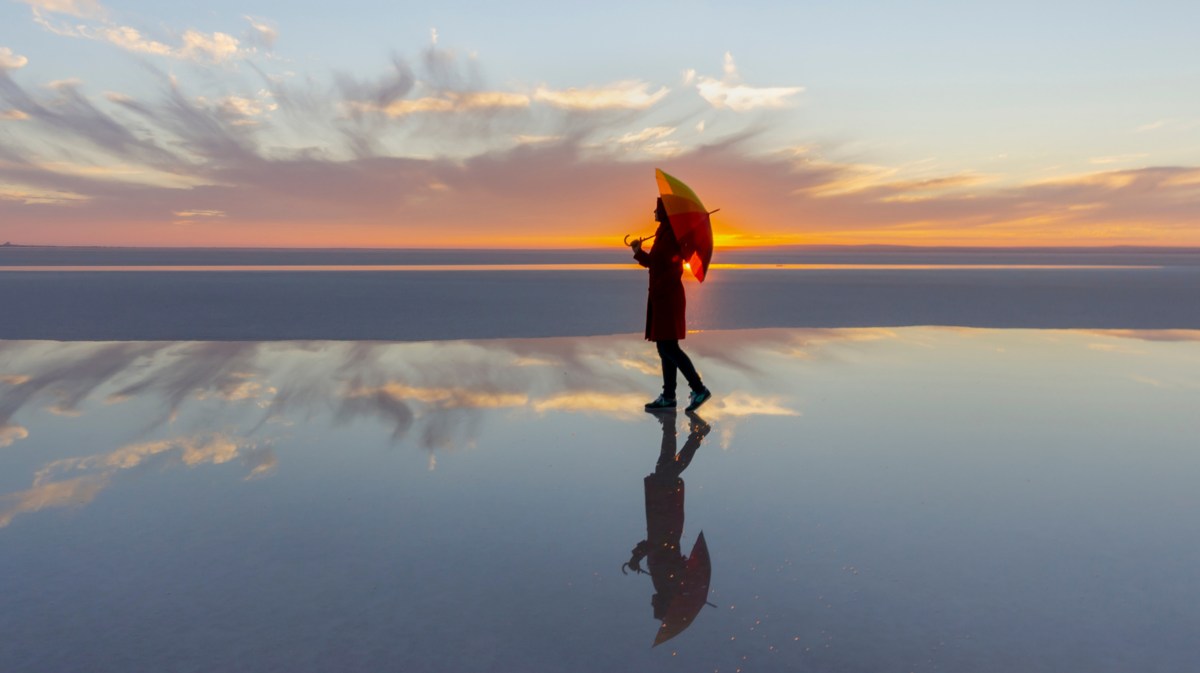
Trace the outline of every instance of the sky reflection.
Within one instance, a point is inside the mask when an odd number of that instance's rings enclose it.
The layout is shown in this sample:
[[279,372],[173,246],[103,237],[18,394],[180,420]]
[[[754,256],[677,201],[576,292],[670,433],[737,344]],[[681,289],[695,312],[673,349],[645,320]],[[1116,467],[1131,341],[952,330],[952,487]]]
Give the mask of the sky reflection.
[[[313,421],[348,427],[362,420],[382,429],[389,443],[412,445],[426,452],[429,469],[435,469],[437,452],[476,447],[486,430],[486,412],[498,412],[522,422],[550,414],[585,414],[627,423],[641,420],[641,404],[653,393],[659,373],[656,354],[636,337],[609,337],[401,343],[353,342],[158,342],[101,343],[0,342],[0,448],[30,440],[31,430],[14,420],[35,409],[85,422],[90,409],[125,405],[138,407],[123,423],[133,428],[134,440],[110,450],[51,459],[36,470],[31,488],[5,496],[4,525],[18,513],[90,502],[115,470],[127,470],[153,458],[188,467],[241,460],[250,479],[270,475],[279,462],[272,446]],[[776,329],[694,333],[688,345],[708,375],[721,380],[722,393],[705,408],[705,416],[717,424],[720,447],[730,449],[739,421],[754,416],[799,417],[805,368],[813,363],[858,357],[854,346],[886,341],[927,349],[945,333],[973,339],[1007,341],[1006,333],[989,330],[938,327],[918,329]],[[1200,341],[1200,332],[1185,330],[1096,330],[1085,332],[1040,331],[1027,333],[1051,342],[1085,336],[1085,349],[1142,356],[1147,354],[1121,345],[1132,340],[1163,343]],[[1129,379],[1160,388],[1179,378],[1134,370]]]
[[[199,670],[300,670],[320,660],[342,670],[380,670],[399,660],[422,670],[630,670],[882,670],[1063,671],[1184,670],[1197,659],[1199,528],[1185,513],[1197,507],[1200,354],[1195,333],[900,328],[855,330],[769,330],[691,333],[686,346],[718,397],[702,409],[707,432],[681,415],[662,425],[640,409],[659,386],[653,348],[635,335],[587,338],[391,343],[360,342],[0,343],[0,520],[1,670],[128,669],[123,634],[141,633],[137,652],[153,665],[182,662]],[[699,584],[675,584],[693,557],[709,563],[708,607],[662,632],[675,596],[697,597]],[[671,553],[639,559],[650,578],[620,573],[640,543],[654,538]],[[646,473],[669,488],[648,499]],[[655,631],[672,636],[652,649]]]
[[[319,416],[338,427],[364,420],[382,427],[392,444],[412,444],[427,452],[429,469],[436,467],[436,452],[475,447],[484,431],[482,413],[500,410],[521,416],[567,413],[595,415],[626,422],[636,419],[659,374],[655,353],[631,337],[406,343],[298,342],[68,343],[0,342],[0,447],[28,439],[29,429],[11,420],[32,409],[80,419],[97,407],[136,406],[125,422],[136,429],[137,440],[109,451],[54,459],[37,469],[31,489],[6,496],[0,519],[5,526],[18,513],[89,503],[116,470],[128,470],[152,459],[190,467],[241,460],[247,467],[246,479],[269,475],[279,462],[270,445]],[[718,332],[707,335],[695,350],[715,367],[743,377],[761,374],[759,359],[766,353],[784,359],[828,341],[870,339],[871,331],[808,330],[768,331],[740,334],[736,349],[728,348],[734,338]],[[753,392],[748,388],[735,388],[705,409],[710,419],[730,421],[756,415],[798,416],[780,396]],[[726,447],[735,424],[725,426]],[[206,429],[213,426],[228,428],[218,433]],[[196,429],[186,434],[176,434],[180,428]],[[68,476],[87,471],[88,478]]]

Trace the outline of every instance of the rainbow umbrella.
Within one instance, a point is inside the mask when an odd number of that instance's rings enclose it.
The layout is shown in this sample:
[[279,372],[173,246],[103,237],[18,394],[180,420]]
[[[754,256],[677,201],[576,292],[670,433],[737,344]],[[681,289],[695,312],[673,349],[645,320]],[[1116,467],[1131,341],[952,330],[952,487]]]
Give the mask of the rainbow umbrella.
[[671,227],[680,246],[682,258],[698,281],[703,282],[707,274],[713,251],[713,237],[710,217],[711,213],[705,209],[698,197],[687,185],[660,169],[656,169],[656,176],[660,194],[670,220]]
[[691,555],[687,559],[682,577],[678,581],[677,592],[668,606],[652,647],[656,646],[674,637],[690,626],[707,601],[711,575],[711,562],[703,531],[694,544]]

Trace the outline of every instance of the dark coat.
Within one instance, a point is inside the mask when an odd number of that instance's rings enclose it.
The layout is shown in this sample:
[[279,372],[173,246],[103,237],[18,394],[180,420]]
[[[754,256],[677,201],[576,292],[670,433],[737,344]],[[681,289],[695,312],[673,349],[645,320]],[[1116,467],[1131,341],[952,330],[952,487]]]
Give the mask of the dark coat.
[[645,338],[650,341],[681,340],[686,336],[685,312],[686,308],[686,298],[682,281],[683,263],[678,244],[668,225],[660,226],[650,252],[638,250],[633,254],[638,263],[649,270],[649,280],[646,316]]

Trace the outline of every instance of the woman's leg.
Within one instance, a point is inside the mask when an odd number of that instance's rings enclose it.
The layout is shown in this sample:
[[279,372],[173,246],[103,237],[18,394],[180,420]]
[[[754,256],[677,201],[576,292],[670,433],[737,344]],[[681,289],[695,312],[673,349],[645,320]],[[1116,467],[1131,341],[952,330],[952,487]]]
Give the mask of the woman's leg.
[[[673,399],[676,386],[676,369],[683,374],[693,392],[699,392],[706,389],[692,362],[680,347],[677,340],[657,341],[658,351],[663,362],[664,382],[664,393]],[[669,390],[667,381],[668,365],[668,360],[670,364],[670,373]]]
[[668,345],[674,345],[676,351],[679,344],[675,341],[657,341],[656,344],[661,361],[663,382],[663,397],[669,400],[674,400],[676,397],[677,379],[677,367],[676,362]]

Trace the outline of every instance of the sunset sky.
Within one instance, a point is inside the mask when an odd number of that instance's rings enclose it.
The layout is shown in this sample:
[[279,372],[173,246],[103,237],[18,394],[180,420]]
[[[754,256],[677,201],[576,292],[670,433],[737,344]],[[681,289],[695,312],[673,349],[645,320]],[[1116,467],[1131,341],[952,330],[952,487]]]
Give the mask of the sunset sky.
[[657,166],[685,181],[714,209],[718,244],[1087,245],[1200,245],[1200,4],[1194,2],[814,3],[720,2],[563,3],[388,2],[288,3],[264,0],[175,3],[105,0],[0,0],[0,241],[28,244],[323,247],[568,247],[616,245],[625,233],[650,233]]

